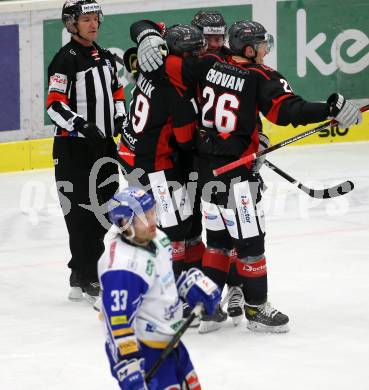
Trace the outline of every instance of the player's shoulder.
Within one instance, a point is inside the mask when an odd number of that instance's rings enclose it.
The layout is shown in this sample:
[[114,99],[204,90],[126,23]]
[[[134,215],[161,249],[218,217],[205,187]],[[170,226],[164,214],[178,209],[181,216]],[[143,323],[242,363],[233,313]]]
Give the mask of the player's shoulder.
[[102,275],[107,272],[122,271],[129,275],[141,278],[147,283],[150,284],[154,276],[154,254],[146,250],[139,246],[132,245],[125,241],[118,235],[116,237],[110,240],[107,243],[105,251],[98,264],[99,274]]
[[256,72],[264,78],[268,80],[276,78],[280,78],[283,77],[277,70],[264,64],[249,64],[245,67],[251,72]]
[[71,41],[59,49],[59,50],[55,55],[52,60],[49,66],[49,69],[57,68],[62,67],[69,66],[75,62],[77,55],[77,53]]

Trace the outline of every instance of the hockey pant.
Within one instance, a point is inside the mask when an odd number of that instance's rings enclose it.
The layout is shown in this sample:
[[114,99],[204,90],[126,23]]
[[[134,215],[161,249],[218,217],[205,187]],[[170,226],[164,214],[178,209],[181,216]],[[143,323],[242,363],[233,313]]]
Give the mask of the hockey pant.
[[[183,343],[179,342],[178,346],[171,352],[161,364],[153,378],[157,381],[158,385],[157,390],[201,390],[197,375],[195,371],[187,350]],[[152,348],[142,343],[141,344],[140,351],[141,355],[145,360],[145,371],[147,372],[159,358],[163,350],[156,348]],[[111,355],[109,347],[106,344],[106,352],[108,356],[113,377],[117,379],[113,370],[114,362]]]
[[246,167],[240,167],[215,179],[212,173],[212,164],[205,159],[200,166],[200,181],[202,189],[202,204],[207,236],[207,248],[203,257],[203,269],[206,275],[216,282],[223,289],[229,273],[231,259],[236,257],[231,253],[234,247],[238,257],[236,267],[239,280],[243,285],[243,291],[247,302],[251,304],[260,304],[265,302],[267,298],[267,279],[266,264],[264,254],[264,240],[265,234],[264,215],[261,192],[259,182]]
[[[106,216],[107,207],[103,205],[114,195],[118,188],[118,165],[110,161],[101,165],[96,175],[91,171],[94,164],[101,155],[97,156],[85,139],[74,137],[55,137],[53,149],[53,156],[55,168],[55,178],[57,186],[59,199],[69,235],[69,244],[72,257],[68,264],[68,267],[79,272],[82,283],[98,280],[97,275],[97,262],[104,250],[103,238],[110,225]],[[114,141],[110,139],[102,140],[102,146],[106,157],[114,158],[116,154]],[[117,180],[100,188],[99,185],[110,177]],[[94,206],[92,210],[85,209],[82,204]],[[99,221],[104,220],[104,225]]]

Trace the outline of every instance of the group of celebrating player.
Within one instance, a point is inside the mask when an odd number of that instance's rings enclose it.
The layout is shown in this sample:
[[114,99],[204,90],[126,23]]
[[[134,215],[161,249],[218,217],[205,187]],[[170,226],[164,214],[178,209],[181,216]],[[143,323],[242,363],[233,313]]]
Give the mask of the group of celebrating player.
[[[146,383],[144,375],[153,365],[176,331],[197,303],[202,303],[203,311],[198,325],[200,334],[218,330],[227,316],[220,301],[222,288],[229,285],[226,298],[228,315],[238,324],[245,313],[248,329],[255,331],[280,333],[288,331],[288,317],[270,305],[267,294],[267,273],[264,244],[265,230],[262,205],[263,183],[259,173],[262,159],[230,171],[215,179],[212,172],[216,168],[268,147],[270,142],[263,132],[259,112],[274,124],[298,126],[334,118],[342,128],[361,122],[360,109],[335,92],[323,103],[309,102],[294,94],[286,79],[276,71],[263,64],[264,57],[273,49],[273,38],[259,22],[243,20],[233,23],[228,30],[223,16],[218,11],[199,11],[190,24],[178,24],[167,28],[164,24],[142,19],[131,26],[131,37],[137,46],[126,51],[123,62],[135,81],[129,111],[124,121],[119,121],[118,157],[126,175],[129,187],[114,195],[108,205],[108,215],[113,226],[98,265],[98,271],[107,338],[106,349],[113,374],[122,389],[201,389],[187,351],[181,341],[163,362],[152,380]],[[68,0],[79,13],[75,12],[73,22],[77,26],[73,34],[86,39],[77,28],[78,16],[88,14],[101,14],[100,6],[93,0]],[[202,218],[206,229],[206,246],[202,239]]]

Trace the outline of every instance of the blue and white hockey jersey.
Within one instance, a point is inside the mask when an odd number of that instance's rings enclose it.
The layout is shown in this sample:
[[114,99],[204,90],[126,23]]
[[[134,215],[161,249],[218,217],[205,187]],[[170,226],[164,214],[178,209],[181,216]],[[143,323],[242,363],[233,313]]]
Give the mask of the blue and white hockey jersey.
[[120,235],[111,235],[105,242],[105,251],[98,263],[98,271],[102,293],[102,308],[104,316],[107,335],[107,340],[112,356],[116,361],[139,354],[139,342],[154,348],[164,348],[175,332],[182,323],[182,305],[177,292],[171,261],[172,250],[169,239],[161,230],[157,229],[157,237],[146,247],[139,246],[124,240]]

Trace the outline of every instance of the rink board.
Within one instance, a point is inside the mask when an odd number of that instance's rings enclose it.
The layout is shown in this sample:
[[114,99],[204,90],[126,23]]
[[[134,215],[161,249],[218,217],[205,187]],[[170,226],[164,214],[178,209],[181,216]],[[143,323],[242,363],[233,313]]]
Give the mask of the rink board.
[[[53,138],[45,138],[41,139],[16,142],[0,143],[0,172],[6,172],[45,168],[49,168],[53,166],[52,155]],[[364,119],[362,123],[349,129],[338,129],[335,125],[294,143],[293,145],[322,144],[363,141],[369,141],[369,115],[364,113]],[[315,127],[315,125],[292,127],[294,126],[277,126],[263,119],[263,126],[265,132],[269,137],[273,145],[295,135]]]

